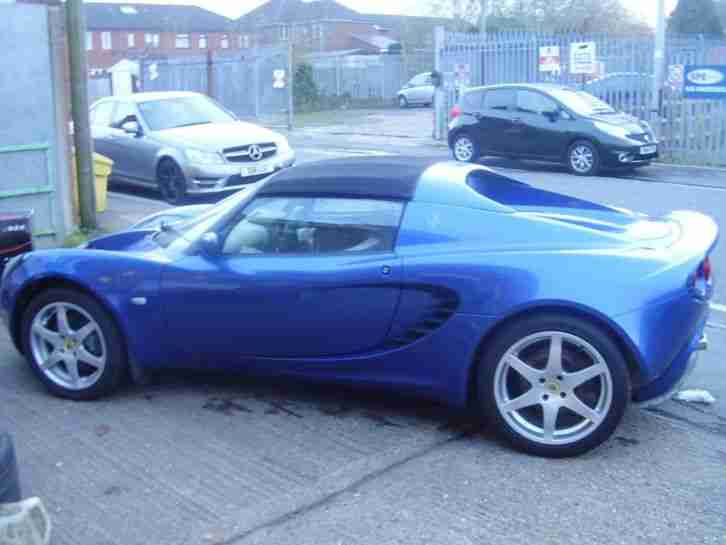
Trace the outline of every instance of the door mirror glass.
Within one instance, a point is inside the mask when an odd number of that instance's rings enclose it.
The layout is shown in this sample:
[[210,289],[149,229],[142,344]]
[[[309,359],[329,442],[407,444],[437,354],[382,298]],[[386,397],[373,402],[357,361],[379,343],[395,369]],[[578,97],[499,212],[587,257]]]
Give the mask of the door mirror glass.
[[561,118],[561,113],[563,113],[559,110],[550,110],[548,111],[544,111],[542,112],[543,116],[547,118],[549,121],[554,122]]
[[136,121],[128,121],[122,124],[121,129],[127,134],[138,136],[142,135],[142,130],[140,124]]
[[200,241],[201,247],[202,252],[206,255],[212,257],[219,255],[221,252],[220,240],[218,235],[214,232],[208,232],[203,235]]

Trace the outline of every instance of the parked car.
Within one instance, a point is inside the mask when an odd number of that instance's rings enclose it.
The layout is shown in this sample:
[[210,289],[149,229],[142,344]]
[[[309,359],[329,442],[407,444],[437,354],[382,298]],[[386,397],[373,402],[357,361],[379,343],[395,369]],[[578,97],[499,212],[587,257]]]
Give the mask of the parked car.
[[617,111],[601,100],[586,92],[552,84],[533,85],[508,85],[474,88],[465,92],[451,114],[449,145],[455,158],[460,161],[478,161],[482,156],[489,155],[564,163],[574,175],[596,175],[604,168],[630,168],[649,165],[659,155],[657,139],[651,127],[644,121]]
[[168,202],[178,205],[189,196],[235,190],[294,164],[295,154],[284,136],[253,124],[242,122],[205,95],[185,92],[166,92],[162,93],[141,93],[128,96],[107,98],[96,102],[91,109],[91,121],[95,150],[114,161],[112,180],[157,189]]
[[430,106],[434,101],[434,97],[435,89],[433,84],[431,72],[426,72],[417,75],[413,78],[398,92],[397,97],[400,108],[404,109],[416,105]]
[[0,212],[0,275],[1,275],[7,262],[12,258],[23,253],[28,252],[33,250],[32,228],[31,221],[33,213],[29,212],[9,213],[11,212]]
[[595,448],[613,433],[630,401],[645,405],[666,399],[681,384],[705,347],[704,330],[713,291],[710,257],[719,232],[711,218],[689,211],[656,218],[611,208],[531,187],[476,165],[397,158],[367,158],[311,163],[278,173],[184,223],[155,230],[121,232],[92,241],[85,249],[37,251],[10,262],[0,289],[0,310],[15,344],[51,393],[84,401],[108,395],[119,387],[128,370],[142,379],[149,371],[179,367],[239,369],[318,380],[378,386],[425,395],[459,407],[470,406],[494,421],[501,434],[519,448],[543,456],[570,456]]

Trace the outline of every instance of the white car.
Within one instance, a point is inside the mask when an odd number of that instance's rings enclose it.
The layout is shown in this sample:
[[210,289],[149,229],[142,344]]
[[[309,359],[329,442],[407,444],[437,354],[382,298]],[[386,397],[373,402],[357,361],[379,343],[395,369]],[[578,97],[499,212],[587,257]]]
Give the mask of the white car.
[[429,106],[433,104],[434,98],[435,88],[433,84],[431,72],[426,72],[417,75],[408,82],[397,94],[399,106],[403,109],[411,106],[418,105]]

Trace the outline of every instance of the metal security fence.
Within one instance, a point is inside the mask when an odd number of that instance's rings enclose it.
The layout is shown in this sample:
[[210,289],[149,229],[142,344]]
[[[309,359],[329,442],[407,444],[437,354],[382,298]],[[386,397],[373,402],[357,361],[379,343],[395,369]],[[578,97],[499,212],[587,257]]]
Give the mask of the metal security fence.
[[257,118],[273,124],[284,123],[287,117],[288,99],[288,88],[276,86],[275,82],[279,80],[279,71],[285,71],[285,81],[289,82],[288,66],[289,58],[288,48],[274,48],[264,49],[260,48],[237,54],[219,54],[179,59],[143,59],[140,68],[140,86],[142,91],[192,91],[206,94],[219,102],[226,108],[243,118]]
[[[616,108],[649,121],[657,131],[661,140],[664,159],[675,162],[726,165],[726,107],[722,101],[688,100],[682,95],[684,66],[691,64],[726,64],[726,42],[693,38],[670,38],[665,57],[666,83],[659,97],[659,109],[653,110],[654,64],[654,41],[650,37],[633,38],[598,35],[563,34],[552,35],[524,32],[488,34],[487,35],[447,33],[443,47],[438,53],[442,69],[447,78],[447,100],[450,107],[463,87],[512,83],[555,83],[581,88],[603,99]],[[572,43],[594,42],[596,46],[595,73],[587,76],[573,73],[570,61]],[[559,54],[556,69],[542,70],[540,55],[543,47],[557,47]]]
[[345,97],[353,102],[362,101],[369,103],[378,102],[387,105],[392,104],[397,92],[401,89],[403,82],[401,55],[360,55],[341,53],[313,55],[306,57],[305,61],[312,66],[314,79],[320,93],[324,97]]

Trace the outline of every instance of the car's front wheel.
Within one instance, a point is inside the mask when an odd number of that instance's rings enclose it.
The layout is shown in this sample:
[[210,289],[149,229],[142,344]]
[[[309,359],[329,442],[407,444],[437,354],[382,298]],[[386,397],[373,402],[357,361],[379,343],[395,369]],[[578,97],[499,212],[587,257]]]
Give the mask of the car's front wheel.
[[75,400],[91,400],[110,394],[118,388],[126,376],[128,368],[125,347],[117,327],[110,315],[95,299],[81,292],[65,289],[51,289],[40,294],[33,299],[23,315],[22,328],[22,337],[24,352],[37,376],[54,395]]
[[568,150],[567,165],[571,173],[580,176],[596,176],[600,171],[600,157],[597,148],[592,142],[585,140],[580,140],[573,143]]
[[466,133],[462,133],[455,137],[452,143],[452,152],[455,159],[461,162],[473,162],[479,159],[481,155],[479,144],[473,137]]
[[159,165],[157,171],[157,184],[160,192],[164,200],[170,204],[178,206],[184,204],[187,195],[186,190],[186,179],[181,169],[177,163],[170,159],[163,159]]
[[622,419],[630,398],[630,378],[624,357],[608,335],[589,322],[562,315],[543,315],[521,320],[503,329],[486,351],[480,363],[477,387],[479,406],[485,416],[493,421],[500,434],[516,448],[532,454],[549,457],[567,457],[582,454],[600,445],[610,437]]
[[400,109],[407,109],[409,105],[408,101],[405,96],[401,95],[400,95],[398,100]]

